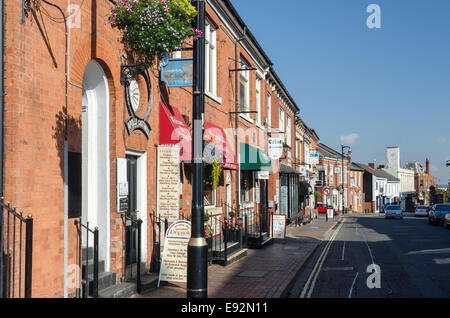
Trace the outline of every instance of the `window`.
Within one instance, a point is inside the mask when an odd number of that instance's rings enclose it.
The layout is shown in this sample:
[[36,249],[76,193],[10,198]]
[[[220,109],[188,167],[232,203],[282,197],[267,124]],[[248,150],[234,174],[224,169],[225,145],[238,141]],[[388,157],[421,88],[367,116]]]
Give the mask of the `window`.
[[279,131],[280,133],[284,133],[284,138],[283,138],[286,142],[285,138],[286,139],[285,122],[285,114],[284,110],[283,110],[280,105],[279,118]]
[[253,182],[253,172],[251,171],[241,171],[240,177],[241,185],[241,196],[240,201],[246,203],[250,202],[250,190],[252,186]]
[[205,165],[204,168],[205,181],[204,182],[204,205],[205,207],[209,207],[216,206],[216,201],[217,191],[213,189],[212,179],[207,176],[211,176],[211,172],[212,166],[210,165]]
[[271,95],[269,92],[267,95],[267,124],[269,131],[271,128]]
[[180,59],[182,56],[182,51],[175,51],[173,52],[172,53],[172,58],[175,59]]
[[287,116],[286,123],[286,142],[288,146],[291,146],[292,142],[291,141],[291,117]]
[[216,31],[212,24],[206,19],[205,28],[205,45],[206,49],[205,56],[205,91],[213,95],[213,96],[217,96],[217,78],[216,71],[217,67],[216,62]]
[[[240,93],[239,91],[240,97],[240,111],[249,111],[249,71],[241,71],[240,74]],[[249,68],[247,64],[241,59],[241,68],[243,69],[247,69]],[[249,114],[245,114],[246,117]]]
[[334,167],[335,166],[331,165],[329,167],[329,183],[332,184],[334,183],[334,170],[333,172]]
[[259,125],[261,125],[261,77],[260,79],[257,75],[256,82],[256,109],[257,113],[256,116],[256,123]]

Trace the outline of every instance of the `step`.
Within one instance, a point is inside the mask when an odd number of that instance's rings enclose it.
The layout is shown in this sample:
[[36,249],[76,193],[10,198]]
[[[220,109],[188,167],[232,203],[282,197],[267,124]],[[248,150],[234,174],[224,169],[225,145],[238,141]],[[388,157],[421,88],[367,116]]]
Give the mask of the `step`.
[[267,233],[266,235],[262,235],[262,239],[260,242],[260,238],[258,234],[258,236],[250,237],[248,237],[248,244],[247,244],[249,248],[255,248],[257,249],[262,248],[273,243],[273,239],[267,236]]
[[159,277],[159,273],[147,273],[141,276],[141,293],[144,293],[152,289],[157,288],[158,281]]
[[[98,289],[99,291],[107,288],[114,285],[116,282],[116,273],[106,272],[102,272],[104,273],[99,273],[98,284]],[[94,282],[93,275],[89,275],[88,279],[89,289],[89,295],[92,295],[93,293]],[[83,283],[84,285],[84,281],[83,279]]]
[[248,249],[240,249],[227,256],[227,260],[226,261],[223,259],[217,259],[213,261],[214,264],[218,264],[223,266],[227,266],[234,263],[248,255]]
[[[231,255],[237,251],[241,250],[239,242],[230,242],[228,243],[227,244],[227,255]],[[213,257],[216,258],[223,258],[224,256],[225,251],[225,247],[224,244],[220,250],[213,250]]]
[[[94,263],[93,259],[89,259],[87,263],[88,263],[88,271],[87,269],[88,276],[93,275],[94,269]],[[99,260],[98,265],[98,270],[99,274],[104,272],[105,270],[105,261],[103,260]],[[83,280],[85,278],[86,266],[85,262],[83,262],[82,265],[82,276]]]
[[86,260],[86,255],[88,260],[93,259],[94,255],[94,248],[92,247],[83,247],[82,250],[82,259],[85,260]]
[[137,294],[136,284],[134,283],[119,283],[119,284],[111,286],[105,289],[99,291],[99,298],[130,298],[135,295]]

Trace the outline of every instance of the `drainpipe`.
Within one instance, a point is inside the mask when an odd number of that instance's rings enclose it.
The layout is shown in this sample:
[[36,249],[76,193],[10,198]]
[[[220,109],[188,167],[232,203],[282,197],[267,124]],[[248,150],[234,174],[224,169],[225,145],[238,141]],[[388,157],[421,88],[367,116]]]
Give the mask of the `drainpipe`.
[[[3,173],[4,161],[3,163],[4,153],[4,93],[4,28],[4,0],[0,0],[0,24],[1,28],[0,35],[0,93],[0,197],[3,197],[3,179],[4,181]],[[0,227],[2,230],[0,233],[0,299],[3,295],[3,227]],[[3,218],[1,218],[0,221],[3,222]]]
[[4,24],[4,0],[0,0],[0,23],[1,27],[0,38],[1,45],[0,46],[0,91],[0,197],[3,197],[4,191],[4,29],[5,31]]

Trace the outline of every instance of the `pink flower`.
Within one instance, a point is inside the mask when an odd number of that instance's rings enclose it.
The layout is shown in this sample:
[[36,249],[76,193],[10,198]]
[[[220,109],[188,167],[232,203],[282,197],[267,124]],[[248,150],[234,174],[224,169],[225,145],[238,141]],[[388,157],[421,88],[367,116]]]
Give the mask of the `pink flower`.
[[165,3],[167,2],[167,0],[163,0],[160,2]]
[[126,11],[131,11],[132,10],[131,7],[130,3],[128,3],[126,9],[128,10]]
[[167,12],[170,10],[170,7],[167,5],[164,6],[164,11]]

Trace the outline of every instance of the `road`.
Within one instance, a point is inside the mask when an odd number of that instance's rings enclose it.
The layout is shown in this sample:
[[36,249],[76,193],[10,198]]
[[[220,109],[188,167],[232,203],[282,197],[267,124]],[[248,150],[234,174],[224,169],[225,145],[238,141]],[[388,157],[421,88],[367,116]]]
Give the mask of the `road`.
[[394,219],[385,219],[383,214],[374,216],[346,216],[341,218],[341,222],[336,228],[319,247],[298,277],[289,297],[312,298],[411,298],[422,297],[433,298],[450,297],[450,230],[446,230],[441,227],[432,226],[427,224],[427,218],[419,218],[406,214],[404,220]]

